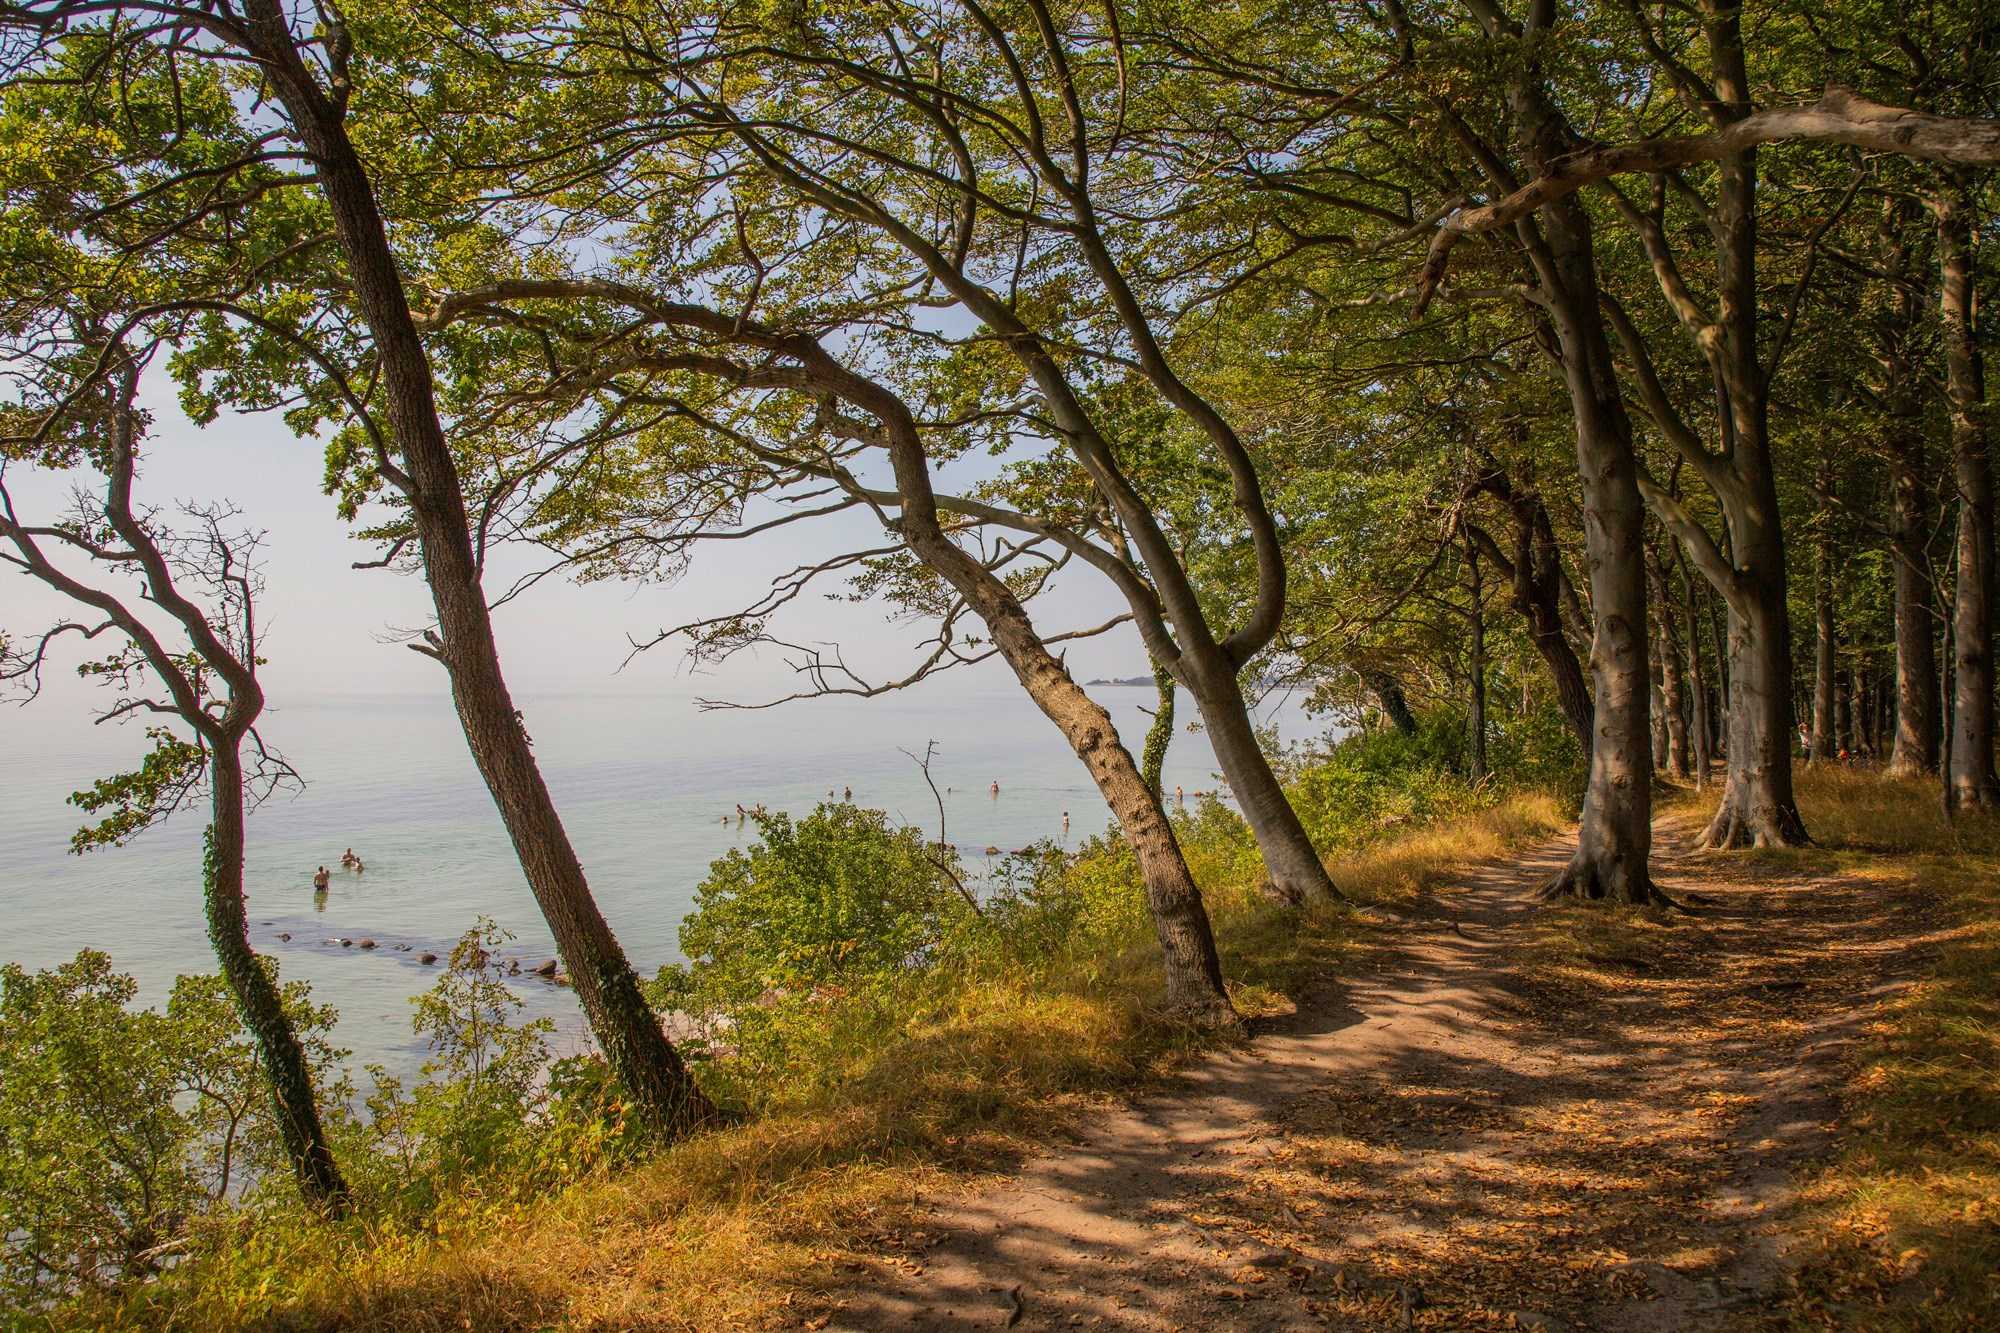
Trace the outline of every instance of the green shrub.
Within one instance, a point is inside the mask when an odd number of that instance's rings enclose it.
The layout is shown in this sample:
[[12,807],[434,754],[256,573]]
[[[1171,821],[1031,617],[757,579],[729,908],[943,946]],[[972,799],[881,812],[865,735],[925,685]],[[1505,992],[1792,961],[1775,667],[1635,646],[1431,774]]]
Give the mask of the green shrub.
[[[137,985],[103,953],[87,950],[56,969],[31,973],[13,964],[0,969],[0,1302],[24,1309],[85,1288],[104,1287],[156,1273],[184,1248],[199,1218],[264,1179],[288,1190],[290,1183],[257,1052],[219,976],[178,978],[165,1010],[131,1008]],[[343,1054],[326,1041],[334,1013],[311,1005],[306,985],[294,982],[282,991],[309,1059],[323,1079]]]
[[964,928],[972,910],[918,830],[894,828],[882,812],[826,803],[797,823],[785,812],[756,816],[761,839],[747,851],[735,849],[713,863],[679,932],[689,963],[664,969],[656,994],[672,1003],[735,1009],[762,998],[798,997],[819,988],[856,985],[931,965],[943,955],[948,938]]

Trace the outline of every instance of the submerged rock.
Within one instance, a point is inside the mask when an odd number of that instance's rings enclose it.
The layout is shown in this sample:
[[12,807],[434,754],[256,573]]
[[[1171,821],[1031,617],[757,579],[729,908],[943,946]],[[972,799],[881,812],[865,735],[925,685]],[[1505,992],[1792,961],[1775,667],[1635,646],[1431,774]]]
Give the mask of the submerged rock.
[[371,950],[378,947],[377,942],[371,938],[365,938],[359,942],[359,947],[366,950]]
[[557,960],[552,958],[545,961],[533,970],[536,975],[546,978],[553,978],[559,973],[559,965]]
[[437,959],[437,954],[427,951],[421,954],[418,961],[424,965],[431,965],[436,963]]

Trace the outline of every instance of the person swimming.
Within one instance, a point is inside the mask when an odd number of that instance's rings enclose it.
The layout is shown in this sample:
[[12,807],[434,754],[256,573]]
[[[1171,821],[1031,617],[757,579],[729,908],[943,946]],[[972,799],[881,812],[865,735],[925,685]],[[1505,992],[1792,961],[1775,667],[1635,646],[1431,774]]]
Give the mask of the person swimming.
[[327,867],[321,865],[311,879],[315,893],[323,893],[327,891],[330,885],[330,872]]
[[359,859],[350,846],[343,854],[341,860],[342,867],[353,867],[359,863]]
[[352,862],[351,868],[355,874],[362,873],[365,869],[365,865],[357,855]]
[[843,789],[843,800],[852,802],[853,794],[851,786],[845,786]]
[[1000,793],[1000,786],[996,779],[991,784],[990,789],[990,793],[993,798],[997,798]]
[[1064,811],[1062,815],[1062,823],[1063,833],[1067,834],[1070,828],[1070,817],[1069,812]]

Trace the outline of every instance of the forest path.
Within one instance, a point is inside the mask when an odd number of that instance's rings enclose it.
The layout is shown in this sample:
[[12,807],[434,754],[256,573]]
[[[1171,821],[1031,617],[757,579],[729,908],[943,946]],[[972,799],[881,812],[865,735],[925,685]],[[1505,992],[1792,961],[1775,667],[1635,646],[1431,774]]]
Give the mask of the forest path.
[[1418,903],[1416,912],[1372,931],[1359,969],[1301,997],[1298,1014],[1267,1026],[1247,1045],[1206,1058],[1168,1089],[1092,1119],[1074,1145],[1033,1160],[983,1193],[939,1202],[918,1233],[831,1298],[816,1328],[1218,1329],[1403,1328],[1686,1329],[1748,1322],[1783,1299],[1787,1216],[1797,1169],[1827,1144],[1843,1048],[1858,1040],[1876,1007],[1912,974],[1935,924],[1923,894],[1855,876],[1817,875],[1728,857],[1676,855],[1691,829],[1661,826],[1655,868],[1671,892],[1705,898],[1700,915],[1640,929],[1643,944],[1611,931],[1581,972],[1538,950],[1536,888],[1567,860],[1566,838],[1478,870]]

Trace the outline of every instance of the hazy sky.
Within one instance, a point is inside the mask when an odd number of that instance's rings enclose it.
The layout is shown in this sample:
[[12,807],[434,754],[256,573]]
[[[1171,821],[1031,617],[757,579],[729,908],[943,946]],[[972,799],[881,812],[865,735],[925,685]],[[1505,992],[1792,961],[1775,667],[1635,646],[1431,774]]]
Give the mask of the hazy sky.
[[[143,397],[155,420],[136,490],[139,503],[170,509],[176,501],[230,499],[244,510],[246,524],[265,529],[265,682],[273,704],[334,694],[443,692],[442,668],[390,638],[430,622],[428,592],[417,576],[350,567],[376,551],[353,538],[320,488],[322,457],[318,442],[293,437],[275,415],[226,418],[198,429],[177,410],[171,384],[155,372]],[[628,637],[748,605],[783,569],[883,539],[873,518],[852,512],[785,527],[749,540],[704,545],[686,576],[672,584],[601,583],[582,587],[554,577],[496,612],[504,669],[517,693],[667,690],[750,700],[787,692],[795,679],[776,650],[741,656],[726,668],[692,679],[679,646],[656,647],[619,672]],[[775,629],[794,642],[839,641],[849,661],[874,676],[907,673],[929,627],[888,622],[882,605],[827,600],[844,585],[832,580],[786,609]],[[1123,608],[1109,584],[1088,571],[1076,571],[1031,608],[1045,633],[1103,621]],[[14,633],[32,632],[64,611],[57,596],[12,569],[0,571],[0,625]],[[1122,627],[1108,636],[1070,646],[1069,661],[1079,677],[1137,674],[1147,663],[1135,632]],[[23,521],[47,521],[60,511],[75,480],[16,465],[8,468],[8,483]],[[82,707],[85,701],[65,669],[42,702],[43,707]],[[1010,678],[995,661],[966,670],[965,681],[991,685]],[[506,586],[499,576],[527,567],[516,554],[489,572],[489,591]],[[74,644],[64,663],[79,661],[83,646]],[[964,485],[970,472],[944,483]]]

